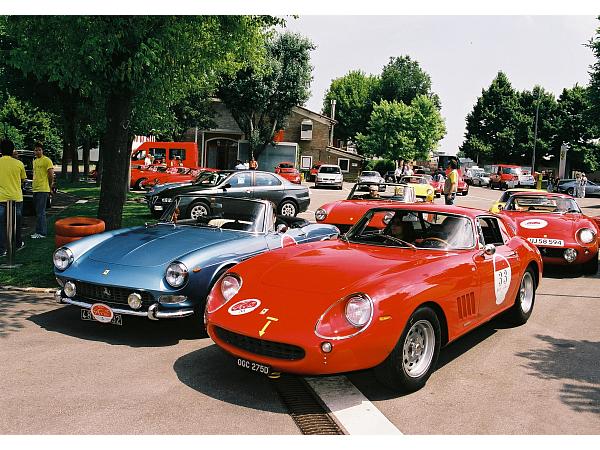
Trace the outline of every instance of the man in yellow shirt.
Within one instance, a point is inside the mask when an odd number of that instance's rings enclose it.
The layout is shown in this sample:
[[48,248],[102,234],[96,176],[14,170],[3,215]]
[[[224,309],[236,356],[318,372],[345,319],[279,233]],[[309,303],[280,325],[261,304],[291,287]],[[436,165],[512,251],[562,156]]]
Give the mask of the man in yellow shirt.
[[458,185],[458,178],[457,163],[454,159],[450,159],[448,166],[450,170],[447,177],[445,181],[444,187],[445,203],[447,205],[453,205],[456,196]]
[[7,251],[6,226],[7,210],[7,201],[14,201],[16,208],[16,232],[15,241],[18,250],[24,247],[21,237],[21,227],[23,198],[21,185],[26,176],[25,168],[22,162],[12,157],[15,148],[12,141],[5,139],[0,142],[0,257],[6,255]]
[[34,152],[35,158],[33,162],[33,182],[32,186],[33,194],[33,199],[36,215],[36,228],[35,233],[30,237],[34,239],[45,238],[47,234],[46,207],[54,180],[54,165],[50,158],[43,155],[43,148],[41,143],[36,143],[34,147]]

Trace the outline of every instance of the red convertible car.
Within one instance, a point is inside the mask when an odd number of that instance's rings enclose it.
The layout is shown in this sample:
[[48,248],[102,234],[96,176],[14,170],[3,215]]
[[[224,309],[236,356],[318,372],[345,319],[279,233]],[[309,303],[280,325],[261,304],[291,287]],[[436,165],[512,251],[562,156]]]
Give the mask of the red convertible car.
[[396,202],[407,203],[416,203],[416,197],[414,188],[406,184],[386,183],[363,183],[356,183],[351,190],[346,200],[341,200],[325,204],[316,210],[315,214],[315,218],[318,223],[336,225],[341,233],[345,233],[370,209],[374,207],[381,206],[386,203]]
[[423,387],[435,367],[440,348],[502,313],[515,324],[524,324],[531,315],[542,267],[541,255],[534,245],[515,234],[503,219],[481,210],[430,204],[387,204],[368,211],[343,238],[284,248],[260,255],[236,265],[221,277],[209,294],[205,316],[209,335],[217,345],[233,356],[239,366],[262,373],[279,371],[306,375],[331,374],[373,368],[379,380],[392,388],[404,391],[413,391]]
[[538,247],[545,264],[568,265],[581,265],[585,274],[595,274],[598,270],[598,251],[599,247],[598,236],[599,231],[596,222],[591,218],[584,215],[575,200],[571,197],[565,194],[530,191],[516,193],[508,199],[500,213],[512,222],[517,234],[523,237]]
[[140,183],[141,187],[145,189],[149,189],[158,184],[177,183],[182,183],[194,181],[199,174],[204,171],[215,171],[218,169],[204,168],[174,167],[170,168],[167,168],[165,172],[157,172],[153,174],[146,180]]
[[280,162],[275,168],[275,173],[286,179],[291,182],[297,184],[301,184],[301,179],[300,172],[295,168],[294,163],[290,162]]

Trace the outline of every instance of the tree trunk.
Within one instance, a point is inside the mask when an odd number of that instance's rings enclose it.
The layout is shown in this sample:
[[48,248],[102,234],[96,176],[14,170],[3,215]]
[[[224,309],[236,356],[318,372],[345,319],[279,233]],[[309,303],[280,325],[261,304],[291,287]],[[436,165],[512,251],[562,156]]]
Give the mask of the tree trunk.
[[66,124],[63,127],[63,151],[61,163],[61,178],[67,179],[68,175],[69,148],[66,137],[67,136],[66,129]]
[[125,188],[130,166],[130,156],[131,152],[129,132],[129,120],[131,115],[133,95],[131,91],[123,89],[112,92],[108,97],[106,109],[107,119],[107,125],[104,140],[105,146],[102,150],[103,156],[103,169],[108,176],[102,177],[98,217],[105,222],[107,231],[120,228],[122,223],[122,214],[127,192]]
[[96,183],[97,185],[101,185],[102,178],[103,172],[103,160],[104,148],[106,147],[104,141],[104,136],[101,136],[98,145],[99,149],[98,156],[98,161],[96,167],[97,176]]
[[82,150],[83,164],[84,168],[83,169],[83,173],[84,177],[88,177],[89,175],[90,169],[89,165],[90,161],[90,151],[91,143],[89,137],[85,137],[82,143]]

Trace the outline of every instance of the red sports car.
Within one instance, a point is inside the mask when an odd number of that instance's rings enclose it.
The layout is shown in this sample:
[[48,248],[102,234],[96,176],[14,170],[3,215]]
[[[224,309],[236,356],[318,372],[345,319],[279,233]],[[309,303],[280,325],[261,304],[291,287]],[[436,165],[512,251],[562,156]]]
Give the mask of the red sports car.
[[530,191],[532,192],[518,192],[509,198],[500,213],[513,223],[517,234],[525,238],[538,247],[545,264],[568,265],[581,265],[586,274],[595,274],[598,270],[599,229],[595,221],[583,214],[575,199],[565,194]]
[[158,172],[151,176],[140,184],[142,188],[149,189],[158,184],[177,183],[191,182],[203,171],[215,171],[218,169],[202,168],[174,167],[170,168],[167,168],[165,172]]
[[503,219],[481,210],[431,204],[387,204],[368,211],[343,238],[284,248],[260,255],[236,265],[219,279],[209,294],[205,316],[209,335],[216,344],[235,357],[239,366],[262,373],[278,371],[308,375],[329,374],[373,368],[378,379],[390,387],[405,391],[413,391],[422,387],[434,369],[441,348],[503,312],[514,324],[524,324],[531,315],[542,267],[541,255],[534,245],[515,234]]
[[356,183],[351,190],[346,200],[341,200],[325,204],[316,210],[315,214],[315,218],[318,223],[329,224],[337,226],[341,233],[347,232],[369,209],[380,206],[387,203],[399,202],[404,203],[416,203],[416,198],[414,188],[406,184],[384,183]]
[[142,184],[147,180],[157,176],[158,174],[166,172],[167,168],[166,166],[154,165],[146,166],[134,165],[131,167],[130,188],[137,190],[142,190]]
[[301,184],[301,179],[300,172],[295,168],[294,163],[288,162],[281,162],[275,168],[275,173],[286,179],[291,182],[297,184]]

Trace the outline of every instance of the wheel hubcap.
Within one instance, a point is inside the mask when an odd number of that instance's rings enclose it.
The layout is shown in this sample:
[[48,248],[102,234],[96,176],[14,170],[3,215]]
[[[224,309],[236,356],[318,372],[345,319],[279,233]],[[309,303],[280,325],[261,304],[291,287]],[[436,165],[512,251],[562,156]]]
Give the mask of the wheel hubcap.
[[207,211],[205,207],[201,206],[197,206],[193,207],[190,213],[191,218],[193,219],[197,219],[198,217],[205,216],[207,215]]
[[419,377],[426,373],[430,366],[433,358],[435,343],[435,334],[431,322],[422,320],[415,323],[410,329],[406,337],[403,348],[403,367],[406,374],[411,377]]
[[295,212],[295,208],[292,204],[286,203],[288,204],[283,205],[281,211],[283,216],[294,216]]
[[526,272],[524,275],[520,285],[520,289],[519,293],[520,303],[521,308],[524,313],[528,313],[532,306],[533,302],[534,284],[533,279],[530,273]]

